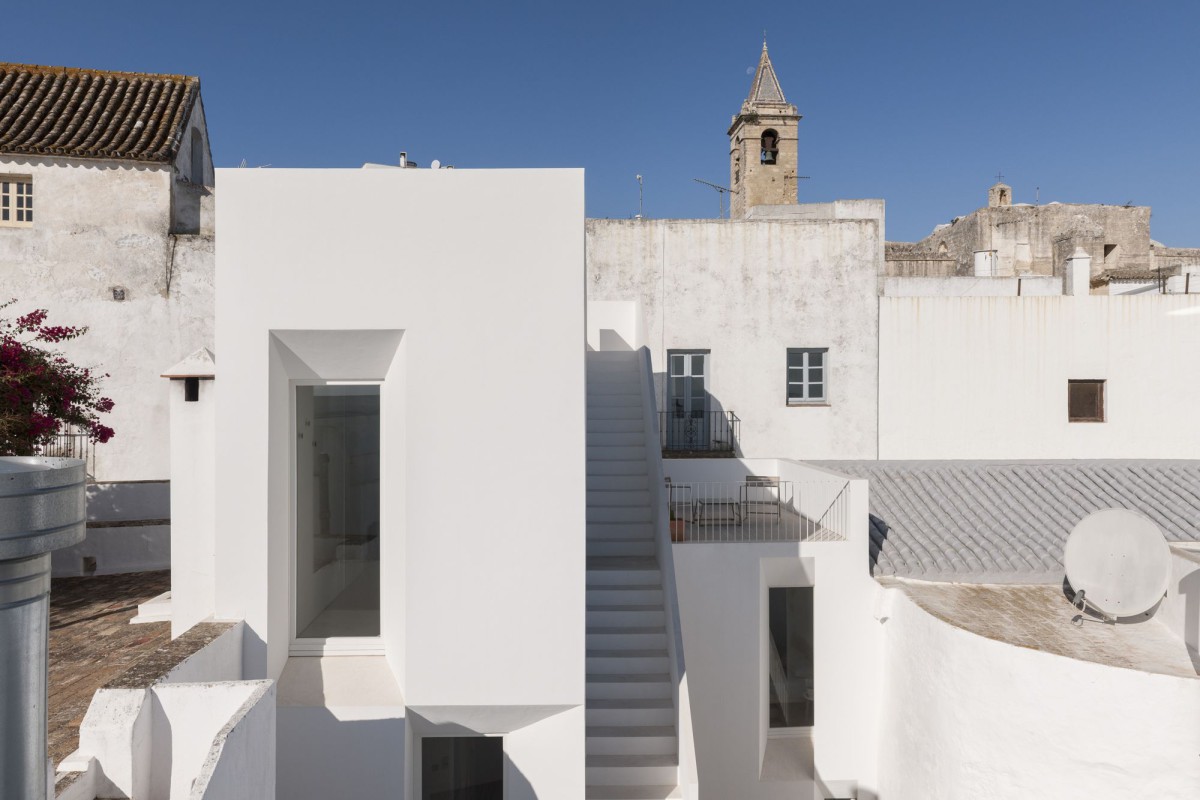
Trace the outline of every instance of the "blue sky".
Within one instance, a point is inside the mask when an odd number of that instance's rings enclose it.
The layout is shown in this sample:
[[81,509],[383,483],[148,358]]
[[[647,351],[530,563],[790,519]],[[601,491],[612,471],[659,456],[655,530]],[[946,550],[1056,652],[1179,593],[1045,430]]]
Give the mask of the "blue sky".
[[784,92],[800,109],[801,200],[882,196],[887,202],[887,239],[920,239],[936,224],[982,205],[999,169],[1019,202],[1066,201],[1153,205],[1153,237],[1174,246],[1200,245],[1200,49],[1200,3],[1007,0],[1003,3],[920,2],[752,3],[661,0],[590,2],[326,3],[114,2],[52,3],[5,45],[4,60],[200,75],[217,166],[330,167],[395,161],[401,149],[425,166],[432,158],[464,167],[585,167],[589,217],[626,217],[637,211],[637,172],[645,177],[646,214],[655,217],[715,217],[718,198],[693,178],[728,184],[726,129],[748,90],[764,27]]

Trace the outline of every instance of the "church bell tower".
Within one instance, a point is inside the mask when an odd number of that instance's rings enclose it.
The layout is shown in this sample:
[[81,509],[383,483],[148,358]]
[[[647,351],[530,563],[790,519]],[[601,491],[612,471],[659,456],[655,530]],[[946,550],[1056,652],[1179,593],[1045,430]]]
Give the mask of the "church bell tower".
[[796,107],[786,101],[764,42],[762,52],[749,94],[732,122],[728,134],[730,138],[730,185],[731,191],[730,218],[743,219],[750,208],[760,205],[797,204],[798,122],[802,118]]

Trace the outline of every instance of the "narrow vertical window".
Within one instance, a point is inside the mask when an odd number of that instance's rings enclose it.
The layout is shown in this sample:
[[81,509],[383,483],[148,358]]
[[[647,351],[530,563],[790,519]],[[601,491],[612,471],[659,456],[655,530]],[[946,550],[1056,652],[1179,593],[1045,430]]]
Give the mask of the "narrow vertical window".
[[1068,414],[1069,422],[1105,422],[1105,380],[1092,380],[1068,380]]
[[189,179],[192,184],[205,185],[205,166],[203,137],[197,129],[193,128],[190,137],[190,174]]
[[815,721],[814,686],[814,612],[812,587],[773,587],[768,589],[768,656],[767,673],[770,728],[792,728],[813,726]]
[[184,378],[185,402],[198,402],[199,398],[199,389],[200,379],[195,377]]
[[333,637],[372,637],[380,635],[380,577],[379,572],[380,502],[380,387],[376,385],[302,385],[295,388],[295,630],[298,639],[325,639]]
[[828,348],[788,348],[787,353],[787,405],[823,404],[827,403]]
[[28,227],[33,225],[33,190],[32,179],[27,177],[0,176],[0,226],[17,227]]
[[668,369],[667,402],[664,423],[667,450],[706,450],[711,448],[708,380],[709,350],[670,350],[668,354]]

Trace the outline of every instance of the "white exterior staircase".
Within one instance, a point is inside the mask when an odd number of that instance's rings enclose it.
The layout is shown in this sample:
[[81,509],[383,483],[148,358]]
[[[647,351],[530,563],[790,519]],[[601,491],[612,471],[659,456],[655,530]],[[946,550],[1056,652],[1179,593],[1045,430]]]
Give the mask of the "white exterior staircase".
[[681,797],[678,787],[678,746],[661,573],[656,557],[654,517],[651,505],[646,446],[658,447],[656,430],[645,430],[642,398],[641,358],[634,352],[594,352],[587,354],[587,571],[586,797],[590,800],[658,800]]

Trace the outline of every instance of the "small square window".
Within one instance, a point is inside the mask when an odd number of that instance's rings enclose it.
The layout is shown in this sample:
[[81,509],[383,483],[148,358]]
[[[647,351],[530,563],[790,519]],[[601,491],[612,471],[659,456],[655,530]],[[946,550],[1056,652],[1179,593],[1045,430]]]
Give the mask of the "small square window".
[[1068,380],[1068,413],[1070,422],[1105,422],[1105,380],[1091,380]]
[[828,400],[827,389],[828,348],[787,348],[787,405],[827,404]]
[[0,176],[0,226],[9,227],[30,227],[33,223],[33,200],[32,179],[28,177],[10,176]]

